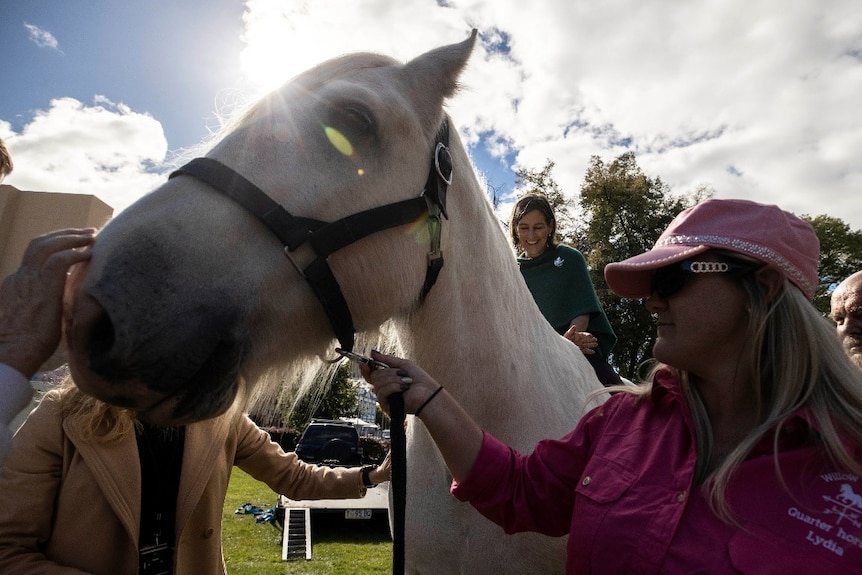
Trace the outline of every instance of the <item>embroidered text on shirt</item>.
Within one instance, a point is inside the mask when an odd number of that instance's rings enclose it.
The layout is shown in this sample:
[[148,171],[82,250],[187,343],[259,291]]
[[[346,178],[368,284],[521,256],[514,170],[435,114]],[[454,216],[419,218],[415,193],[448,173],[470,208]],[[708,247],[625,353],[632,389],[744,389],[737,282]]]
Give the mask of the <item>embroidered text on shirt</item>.
[[862,527],[862,496],[855,492],[851,483],[859,480],[857,476],[840,474],[827,474],[820,477],[828,483],[838,482],[837,493],[829,495],[823,494],[822,498],[828,505],[818,513],[813,510],[803,511],[795,507],[787,508],[787,515],[810,526],[804,540],[817,547],[821,547],[839,556],[843,556],[848,546],[862,549],[862,537],[859,532]]

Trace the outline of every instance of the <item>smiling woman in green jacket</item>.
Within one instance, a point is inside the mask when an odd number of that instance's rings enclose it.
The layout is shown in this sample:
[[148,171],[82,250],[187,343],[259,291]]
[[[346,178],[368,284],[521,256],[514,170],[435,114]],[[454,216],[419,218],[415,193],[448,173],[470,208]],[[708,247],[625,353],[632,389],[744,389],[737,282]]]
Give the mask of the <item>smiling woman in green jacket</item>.
[[594,370],[600,382],[606,386],[623,384],[620,376],[608,362],[608,358],[617,338],[595,291],[584,256],[574,248],[558,243],[556,216],[546,196],[536,193],[521,196],[513,207],[510,225],[510,237],[517,254],[519,268],[532,295],[543,315],[557,332],[580,349]]

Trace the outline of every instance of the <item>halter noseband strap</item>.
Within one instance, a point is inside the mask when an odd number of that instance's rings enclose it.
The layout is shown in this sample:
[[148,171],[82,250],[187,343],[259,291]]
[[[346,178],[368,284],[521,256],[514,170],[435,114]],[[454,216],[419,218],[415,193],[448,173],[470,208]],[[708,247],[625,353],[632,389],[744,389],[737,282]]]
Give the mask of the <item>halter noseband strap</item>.
[[312,232],[327,224],[318,220],[295,217],[268,196],[259,188],[243,176],[225,165],[213,159],[203,157],[192,160],[169,175],[169,179],[182,175],[191,176],[207,184],[239,204],[259,219],[291,252],[307,241]]
[[[328,223],[313,219],[293,216],[258,187],[234,170],[211,158],[195,158],[172,173],[169,178],[184,175],[192,176],[224,194],[258,218],[285,245],[285,254],[305,278],[323,306],[341,348],[349,351],[353,349],[355,329],[349,308],[327,261],[329,255],[371,234],[416,221],[426,215],[429,228],[430,246],[426,276],[420,298],[422,302],[434,284],[443,265],[441,248],[441,215],[448,219],[446,211],[446,192],[452,178],[452,162],[448,147],[448,122],[444,121],[438,133],[428,178],[422,194],[418,197],[374,208]],[[308,241],[318,257],[304,269],[300,269],[289,254]]]

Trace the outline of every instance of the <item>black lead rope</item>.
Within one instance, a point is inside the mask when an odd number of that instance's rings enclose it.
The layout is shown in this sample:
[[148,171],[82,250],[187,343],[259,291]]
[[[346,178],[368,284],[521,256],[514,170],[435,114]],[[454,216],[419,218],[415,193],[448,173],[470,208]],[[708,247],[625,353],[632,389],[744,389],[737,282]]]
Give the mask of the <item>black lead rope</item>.
[[405,416],[403,396],[400,392],[389,396],[391,427],[390,435],[392,456],[391,467],[391,482],[393,511],[392,518],[393,554],[392,569],[393,575],[403,575],[405,571],[405,533],[406,501],[406,447]]

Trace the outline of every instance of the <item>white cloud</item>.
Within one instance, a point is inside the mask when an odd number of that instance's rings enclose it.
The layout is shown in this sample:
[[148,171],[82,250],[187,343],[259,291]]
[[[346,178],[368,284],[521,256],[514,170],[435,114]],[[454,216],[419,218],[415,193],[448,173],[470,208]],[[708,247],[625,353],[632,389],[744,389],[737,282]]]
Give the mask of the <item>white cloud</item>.
[[62,52],[59,48],[59,43],[52,33],[35,25],[29,24],[25,22],[24,26],[28,33],[29,38],[39,47],[52,49],[62,53]]
[[93,105],[86,105],[72,98],[53,99],[48,110],[38,111],[19,133],[15,133],[7,122],[0,123],[0,133],[6,142],[14,161],[14,171],[3,182],[23,190],[94,194],[114,208],[116,213],[164,181],[165,162],[167,143],[161,124],[150,116],[133,112],[126,105],[114,103],[102,96],[95,96]]
[[[682,192],[707,184],[721,197],[744,197],[777,204],[796,213],[829,214],[862,230],[862,162],[857,161],[862,145],[862,13],[852,0],[787,0],[779,6],[765,0],[707,0],[695,3],[631,0],[549,0],[529,5],[513,0],[494,0],[310,2],[297,0],[246,0],[243,65],[248,81],[262,91],[276,86],[318,62],[350,51],[371,50],[407,60],[439,45],[464,40],[475,25],[482,37],[461,80],[465,87],[448,106],[466,144],[486,146],[492,156],[514,158],[513,168],[541,168],[547,158],[556,162],[555,177],[565,193],[577,194],[592,155],[610,160],[628,150],[635,151],[641,169]],[[159,120],[97,95],[89,105],[67,97],[54,100],[16,133],[8,122],[0,120],[0,134],[12,151],[16,169],[4,182],[24,189],[96,193],[118,210],[164,181],[168,146]],[[52,34],[27,23],[34,43],[60,50]],[[499,188],[501,176],[489,172],[486,180]]]
[[433,47],[440,43],[441,33],[451,42],[465,38],[469,30],[455,10],[441,8],[432,2],[411,0],[392,2],[388,0],[364,0],[355,2],[247,0],[244,16],[245,32],[243,36],[246,46],[241,56],[241,65],[250,80],[267,90],[275,88],[299,73],[327,59],[355,51],[370,51],[383,53],[402,60],[416,55],[417,46]]
[[9,122],[4,120],[0,119],[0,139],[7,140],[15,134]]
[[796,213],[829,214],[862,229],[862,202],[857,199],[862,183],[862,163],[856,158],[862,146],[862,34],[862,14],[854,0],[806,1],[710,0],[695,3],[633,0],[552,0],[528,5],[516,0],[451,0],[447,2],[368,0],[348,3],[271,0],[247,0],[244,67],[250,78],[270,88],[321,60],[349,51],[374,50],[405,60],[433,47],[465,38],[472,26],[478,27],[483,40],[462,80],[467,88],[449,106],[466,142],[477,145],[480,135],[492,134],[494,154],[515,153],[517,167],[540,168],[548,157],[556,162],[555,176],[565,191],[576,195],[592,154],[609,160],[630,149],[647,175],[660,177],[680,193],[705,184],[715,189],[718,197],[744,197],[777,204]]

